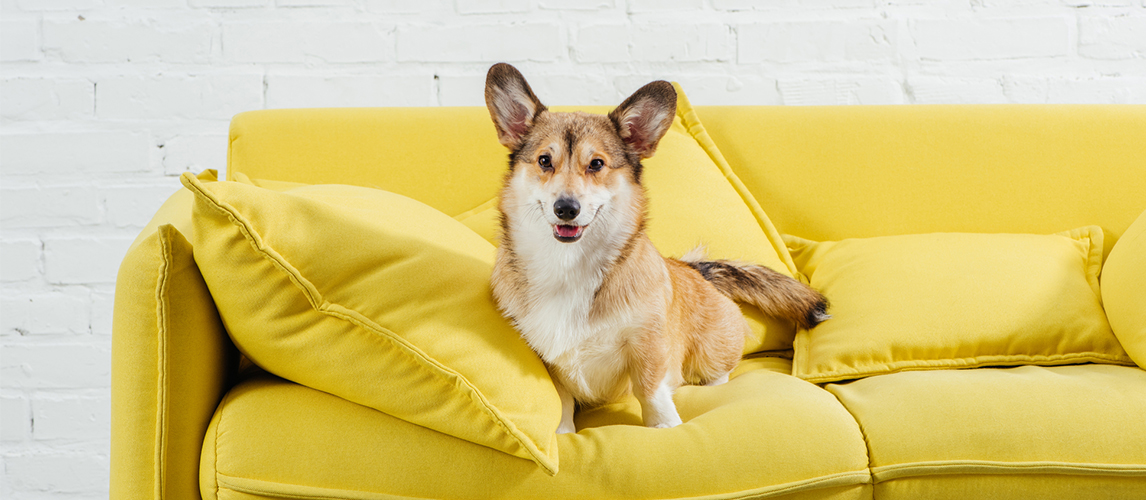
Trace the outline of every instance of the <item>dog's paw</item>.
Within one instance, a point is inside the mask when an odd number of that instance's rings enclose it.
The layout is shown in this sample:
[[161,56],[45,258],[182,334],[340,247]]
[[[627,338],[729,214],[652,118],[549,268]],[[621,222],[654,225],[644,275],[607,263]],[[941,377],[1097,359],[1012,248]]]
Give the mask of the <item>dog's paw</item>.
[[675,427],[683,423],[679,416],[675,414],[668,415],[664,415],[657,419],[645,422],[645,426],[652,428],[670,428]]
[[561,425],[556,429],[556,434],[575,434],[577,431],[574,425]]

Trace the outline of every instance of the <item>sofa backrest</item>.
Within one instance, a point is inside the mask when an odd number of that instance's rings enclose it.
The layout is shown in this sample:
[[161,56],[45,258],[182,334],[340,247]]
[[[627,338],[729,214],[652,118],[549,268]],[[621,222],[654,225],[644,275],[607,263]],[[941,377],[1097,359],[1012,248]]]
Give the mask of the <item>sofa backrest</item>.
[[1100,225],[1110,236],[1106,251],[1146,207],[1146,106],[1001,105],[953,106],[728,107],[700,108],[696,112],[726,159],[781,232],[816,240],[932,232],[1021,232],[1047,234],[1091,224]]
[[[697,114],[726,159],[781,232],[817,240],[942,231],[1051,233],[1091,224],[1100,225],[1109,235],[1106,251],[1146,206],[1146,106],[991,105],[983,106],[696,107]],[[381,188],[416,198],[453,216],[471,209],[495,196],[506,169],[507,152],[499,143],[485,107],[458,108],[364,108],[265,110],[239,114],[232,122],[227,174],[241,172],[252,178],[312,183],[343,183]],[[602,113],[609,108],[585,108]]]

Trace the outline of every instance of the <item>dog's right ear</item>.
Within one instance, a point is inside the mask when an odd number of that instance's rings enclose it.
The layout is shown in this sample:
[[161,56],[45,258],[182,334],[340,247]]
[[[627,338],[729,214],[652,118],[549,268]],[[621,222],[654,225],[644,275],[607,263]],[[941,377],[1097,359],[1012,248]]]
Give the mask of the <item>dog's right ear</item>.
[[522,139],[533,125],[536,117],[547,109],[537,98],[520,72],[510,64],[498,63],[491,67],[487,74],[485,93],[486,104],[498,133],[499,142],[511,150],[516,150],[520,145]]

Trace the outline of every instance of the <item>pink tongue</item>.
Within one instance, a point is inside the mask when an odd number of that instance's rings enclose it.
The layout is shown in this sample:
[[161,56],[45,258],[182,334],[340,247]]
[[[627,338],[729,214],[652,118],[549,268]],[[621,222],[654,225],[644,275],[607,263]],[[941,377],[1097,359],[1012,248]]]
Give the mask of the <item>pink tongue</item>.
[[574,237],[578,235],[581,231],[581,227],[577,226],[567,225],[557,225],[556,227],[558,235],[564,237]]

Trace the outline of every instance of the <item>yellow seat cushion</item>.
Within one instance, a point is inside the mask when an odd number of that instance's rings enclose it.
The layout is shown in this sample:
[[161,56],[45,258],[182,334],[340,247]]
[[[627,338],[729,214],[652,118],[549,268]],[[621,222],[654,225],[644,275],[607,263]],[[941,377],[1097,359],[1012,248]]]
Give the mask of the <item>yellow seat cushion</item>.
[[1052,235],[939,233],[818,242],[786,237],[794,259],[813,286],[828,297],[833,318],[809,331],[800,331],[795,341],[794,374],[807,380],[820,383],[898,371],[1002,365],[1035,364],[1051,365],[1088,362],[1133,364],[1112,333],[1102,310],[1098,279],[1102,254],[1102,230],[1094,226]]
[[1106,313],[1113,331],[1131,358],[1141,367],[1146,367],[1146,211],[1144,211],[1115,244],[1104,265],[1101,283],[1101,291]]
[[560,418],[560,403],[544,365],[497,310],[488,285],[495,249],[460,223],[420,202],[381,190],[339,185],[302,186],[281,192],[236,182],[204,182],[186,173],[181,180],[194,194],[194,255],[234,344],[255,363],[275,374],[417,424],[538,463],[547,473],[556,473],[558,466],[555,432]]
[[865,446],[856,423],[830,393],[785,374],[790,369],[783,360],[747,360],[731,381],[719,387],[683,387],[675,398],[686,423],[671,430],[621,424],[640,414],[635,400],[579,415],[579,433],[559,435],[561,472],[551,477],[519,460],[280,379],[257,378],[238,385],[219,406],[203,448],[200,486],[205,499],[296,498],[355,499],[378,498],[524,499],[811,498],[858,499],[871,497]]
[[1051,367],[1027,366],[1003,369],[947,370],[904,372],[826,386],[858,421],[867,439],[877,498],[1059,498],[1141,498],[1146,489],[1146,390],[1146,372],[1136,367],[1089,364]]

